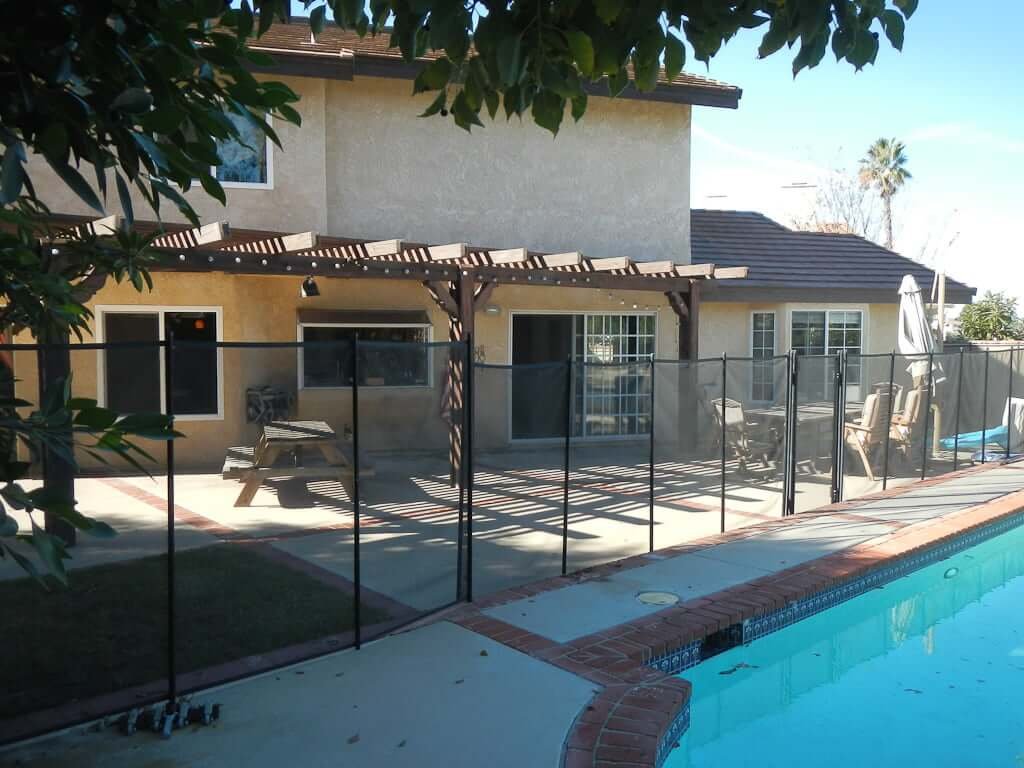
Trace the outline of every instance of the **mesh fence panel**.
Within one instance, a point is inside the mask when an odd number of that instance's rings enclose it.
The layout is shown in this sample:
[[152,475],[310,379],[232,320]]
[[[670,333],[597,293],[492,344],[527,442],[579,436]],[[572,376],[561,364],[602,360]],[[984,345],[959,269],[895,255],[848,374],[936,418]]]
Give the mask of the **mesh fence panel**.
[[[726,526],[728,530],[764,520],[782,517],[786,446],[787,358],[781,357],[768,359],[729,359],[726,364],[725,414],[726,470]],[[722,415],[721,399],[712,401],[715,428],[721,440]]]
[[925,452],[924,477],[934,477],[953,471],[955,464],[959,469],[960,463],[959,458],[949,445],[957,431],[957,423],[960,417],[961,381],[960,373],[961,363],[960,354],[953,352],[935,353],[932,374],[931,417]]
[[570,502],[568,570],[573,571],[648,551],[650,538],[650,434],[652,414],[652,362],[623,363],[578,362],[574,366],[573,425],[576,438],[572,441],[570,457]]
[[[209,344],[181,340],[175,335],[173,365],[180,396],[175,402],[176,428],[185,435],[175,445],[176,560],[175,577],[177,627],[175,649],[179,689],[183,692],[353,644],[355,619],[352,558],[352,509],[349,480],[339,466],[351,425],[348,380],[340,368],[335,379],[316,388],[300,387],[300,367],[312,357],[340,361],[350,354],[349,342],[308,344]],[[184,385],[212,369],[227,373],[219,395],[220,419],[195,415]]]
[[567,363],[545,364],[506,366],[477,364],[474,369],[474,471],[473,564],[474,596],[480,596],[562,573],[566,415],[569,367]]
[[722,367],[719,362],[659,361],[655,365],[654,451],[655,455],[655,547],[659,549],[713,534],[720,530],[720,493],[721,485],[719,436],[715,429],[710,402],[721,393]]
[[810,510],[830,503],[835,441],[835,380],[834,375],[837,357],[833,356],[815,356],[807,355],[798,357],[798,366],[795,409],[796,417],[795,457],[796,461],[795,494],[794,511],[799,512]]
[[[165,443],[137,438],[133,441],[155,459],[140,458],[142,472],[96,447],[96,437],[80,431],[75,436],[77,467],[70,467],[66,476],[74,485],[65,489],[76,498],[78,511],[112,526],[118,533],[113,537],[94,536],[78,531],[70,542],[68,529],[52,528],[43,513],[13,509],[5,493],[7,510],[23,533],[31,533],[33,521],[68,542],[68,586],[43,587],[9,558],[0,560],[0,587],[8,631],[0,632],[0,742],[28,735],[45,723],[51,728],[83,717],[109,713],[168,695],[167,592],[167,506],[162,496]],[[162,396],[160,384],[161,349],[157,343],[134,343],[130,335],[113,351],[74,350],[69,353],[74,397],[115,401],[125,385],[136,389],[133,411],[160,412]],[[36,350],[5,348],[2,384],[5,397],[15,396],[34,404],[21,409],[23,416],[39,407],[40,355]],[[44,455],[40,444],[6,442],[3,449],[32,464],[22,488],[29,491],[42,487]],[[39,560],[30,547],[16,542],[14,549],[38,564]],[[59,707],[33,724],[19,717]],[[118,365],[135,374],[126,380],[104,374],[119,372]],[[52,361],[66,353],[52,348],[45,353]]]
[[[893,463],[889,441],[891,417],[900,411],[903,391],[901,385],[895,381],[895,357],[889,354],[850,356],[847,361],[846,412],[843,428],[843,499],[852,500],[881,490],[885,476],[891,475]],[[850,374],[855,370],[855,377]]]
[[1008,348],[990,351],[990,360],[989,383],[986,414],[986,424],[992,427],[993,436],[988,439],[989,446],[984,457],[986,461],[1003,460],[1007,453],[1007,444],[1010,437],[1010,399],[1012,386],[1011,381],[1011,352]]

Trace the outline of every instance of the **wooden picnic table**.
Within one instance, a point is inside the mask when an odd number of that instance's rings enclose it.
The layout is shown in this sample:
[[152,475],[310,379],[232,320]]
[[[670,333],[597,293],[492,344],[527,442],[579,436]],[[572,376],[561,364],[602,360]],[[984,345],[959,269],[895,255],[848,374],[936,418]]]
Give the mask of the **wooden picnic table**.
[[[262,483],[269,479],[283,477],[323,477],[336,478],[344,484],[351,496],[352,490],[349,486],[353,476],[352,462],[340,445],[335,431],[325,421],[274,421],[264,426],[254,449],[231,449],[225,463],[222,477],[233,477],[244,483],[234,506],[241,507],[249,506]],[[324,463],[305,463],[311,449],[320,453]],[[284,453],[290,454],[292,461],[286,466],[277,466],[278,461]],[[372,475],[372,469],[361,461],[360,477]]]

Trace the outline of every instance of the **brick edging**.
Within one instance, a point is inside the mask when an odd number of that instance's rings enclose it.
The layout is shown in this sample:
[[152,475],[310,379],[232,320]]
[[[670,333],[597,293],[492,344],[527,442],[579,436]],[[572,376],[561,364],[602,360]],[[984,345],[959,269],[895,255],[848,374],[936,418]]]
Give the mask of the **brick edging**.
[[[681,603],[631,621],[562,644],[481,613],[488,608],[653,562],[650,554],[638,555],[564,577],[556,577],[504,591],[456,611],[449,619],[464,627],[602,686],[572,724],[563,749],[562,768],[651,768],[659,764],[688,723],[691,683],[648,664],[685,647],[741,629],[744,621],[779,611],[802,600],[849,583],[867,574],[990,525],[1024,510],[1024,490],[930,520],[898,527],[874,539],[702,597]],[[653,552],[658,559],[704,549],[735,539],[852,509],[867,503],[1007,465],[1003,462],[975,466],[788,517]]]

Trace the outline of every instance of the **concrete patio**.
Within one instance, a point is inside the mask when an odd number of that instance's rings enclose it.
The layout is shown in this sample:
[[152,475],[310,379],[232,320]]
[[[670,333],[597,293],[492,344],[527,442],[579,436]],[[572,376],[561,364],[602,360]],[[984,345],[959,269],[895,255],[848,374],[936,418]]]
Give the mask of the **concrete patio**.
[[[337,765],[560,766],[567,734],[577,716],[599,705],[586,703],[602,688],[597,674],[574,675],[543,660],[573,650],[577,638],[662,610],[634,599],[639,590],[669,590],[688,600],[866,545],[880,547],[914,532],[949,531],[967,510],[982,511],[998,500],[1006,511],[1024,508],[1024,465],[991,466],[947,480],[903,488],[894,495],[837,509],[766,522],[718,541],[711,539],[688,551],[660,552],[632,559],[621,571],[603,569],[589,577],[561,580],[519,600],[504,598],[479,613],[480,621],[434,622],[369,644],[362,651],[347,651],[223,687],[200,697],[224,704],[224,719],[214,727],[185,730],[166,742],[146,733],[127,738],[112,730],[77,729],[0,753],[1,766],[134,766],[138,765],[215,766]],[[569,760],[583,759],[571,742]]]

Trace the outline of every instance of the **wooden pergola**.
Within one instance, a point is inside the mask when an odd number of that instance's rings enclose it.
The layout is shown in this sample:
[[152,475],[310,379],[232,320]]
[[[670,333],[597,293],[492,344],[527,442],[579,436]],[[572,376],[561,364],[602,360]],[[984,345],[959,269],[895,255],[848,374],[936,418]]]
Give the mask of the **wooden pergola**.
[[[681,264],[668,260],[646,261],[627,257],[589,258],[579,252],[547,253],[520,248],[493,249],[460,243],[432,245],[395,239],[373,240],[321,236],[313,232],[289,233],[231,228],[225,220],[194,228],[137,221],[135,230],[145,233],[159,229],[152,246],[166,258],[152,270],[176,272],[220,272],[249,275],[308,276],[323,278],[406,280],[421,282],[448,318],[451,341],[467,341],[474,332],[474,317],[499,285],[644,291],[664,294],[680,322],[679,359],[697,359],[701,284],[711,280],[741,279],[747,277],[747,267],[718,268],[713,264]],[[120,217],[111,216],[96,220],[64,218],[77,233],[110,234],[124,225]]]
[[[218,221],[197,228],[136,221],[135,230],[142,233],[160,232],[151,245],[165,257],[152,271],[310,277],[317,279],[382,279],[420,282],[448,319],[450,341],[466,343],[474,338],[475,317],[499,285],[657,292],[663,294],[679,320],[679,359],[697,360],[701,285],[712,280],[742,279],[747,276],[747,267],[718,268],[712,264],[680,264],[669,260],[645,261],[624,257],[586,258],[581,252],[543,253],[522,248],[486,248],[460,243],[432,245],[395,239],[373,240],[321,236],[313,232],[289,233],[231,228],[227,221]],[[64,218],[72,236],[88,233],[98,235],[111,234],[125,224],[118,216],[94,220]],[[462,360],[453,355],[449,361],[451,414],[462,413],[461,386],[464,376]],[[452,418],[450,440],[453,479],[461,464],[461,427],[459,418]]]

